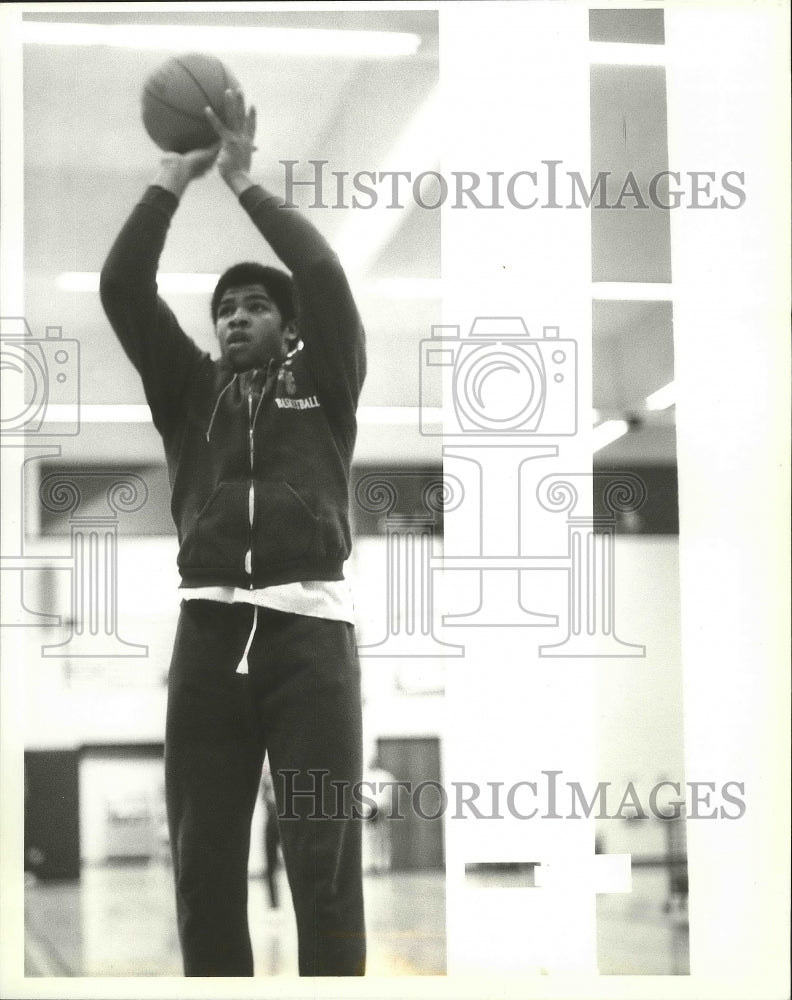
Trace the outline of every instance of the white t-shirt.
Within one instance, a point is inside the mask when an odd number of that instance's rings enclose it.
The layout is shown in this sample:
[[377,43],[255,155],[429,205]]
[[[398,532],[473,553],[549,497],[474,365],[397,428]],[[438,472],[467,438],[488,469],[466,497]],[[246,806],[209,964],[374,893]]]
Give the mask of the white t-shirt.
[[257,625],[257,608],[263,607],[290,613],[348,622],[354,625],[354,609],[350,587],[345,580],[335,581],[309,581],[270,586],[254,590],[225,586],[183,589],[180,593],[184,600],[211,600],[229,604],[236,603],[247,603],[253,605],[255,609],[251,631],[236,673],[247,673],[247,657]]
[[230,586],[207,587],[183,589],[179,594],[186,600],[197,599],[212,600],[224,603],[246,603],[290,613],[355,623],[352,595],[347,580],[334,581],[307,581],[290,583],[252,590]]

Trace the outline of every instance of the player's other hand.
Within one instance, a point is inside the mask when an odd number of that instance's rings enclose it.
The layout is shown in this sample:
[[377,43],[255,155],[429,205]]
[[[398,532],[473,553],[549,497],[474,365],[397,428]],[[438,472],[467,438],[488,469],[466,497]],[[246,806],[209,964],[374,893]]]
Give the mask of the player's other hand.
[[189,183],[193,180],[206,174],[218,157],[220,150],[220,143],[204,149],[193,150],[183,154],[173,153],[168,153],[163,156],[160,162],[160,168],[154,183],[180,196]]
[[244,97],[241,90],[230,90],[225,91],[225,122],[221,121],[212,109],[207,106],[205,113],[220,141],[220,150],[217,162],[219,172],[228,183],[241,178],[246,179],[251,167],[252,155],[255,149],[254,141],[256,126],[256,110],[252,106],[246,111]]

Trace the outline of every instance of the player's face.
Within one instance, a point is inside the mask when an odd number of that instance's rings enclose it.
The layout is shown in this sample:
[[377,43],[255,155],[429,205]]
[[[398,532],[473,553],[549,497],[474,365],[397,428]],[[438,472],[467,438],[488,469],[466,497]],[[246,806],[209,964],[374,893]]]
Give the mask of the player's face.
[[266,368],[272,358],[279,362],[286,354],[286,339],[292,331],[292,324],[284,324],[279,310],[262,284],[253,284],[228,289],[223,295],[218,306],[216,331],[222,355],[236,371],[240,372],[256,368]]

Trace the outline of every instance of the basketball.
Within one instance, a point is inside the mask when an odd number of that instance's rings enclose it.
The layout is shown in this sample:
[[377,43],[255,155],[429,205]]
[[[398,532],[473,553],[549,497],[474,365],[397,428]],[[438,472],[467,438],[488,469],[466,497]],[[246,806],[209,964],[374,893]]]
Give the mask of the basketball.
[[147,133],[160,148],[169,152],[182,153],[214,145],[219,139],[203,112],[205,107],[210,106],[221,120],[225,121],[225,90],[239,88],[238,81],[219,59],[209,54],[190,53],[169,58],[151,73],[145,83],[142,94],[142,120]]

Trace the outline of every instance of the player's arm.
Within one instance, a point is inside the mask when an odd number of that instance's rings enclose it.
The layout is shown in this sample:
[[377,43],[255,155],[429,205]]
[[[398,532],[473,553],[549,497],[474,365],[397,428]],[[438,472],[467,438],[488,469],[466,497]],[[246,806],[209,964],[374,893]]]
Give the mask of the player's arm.
[[203,355],[182,330],[168,306],[158,295],[156,273],[171,219],[188,184],[209,169],[217,155],[217,147],[183,155],[171,154],[163,159],[151,185],[133,210],[111,248],[101,273],[100,294],[105,312],[125,352],[140,373],[155,422],[159,428],[178,399],[188,378]]
[[242,93],[229,91],[226,95],[226,125],[208,108],[207,115],[221,139],[221,147],[217,162],[218,170],[278,257],[294,276],[301,335],[326,401],[348,415],[354,414],[365,374],[365,344],[363,327],[345,274],[337,256],[320,232],[297,209],[286,207],[281,199],[253,183],[250,174],[256,124],[255,108],[245,111]]

